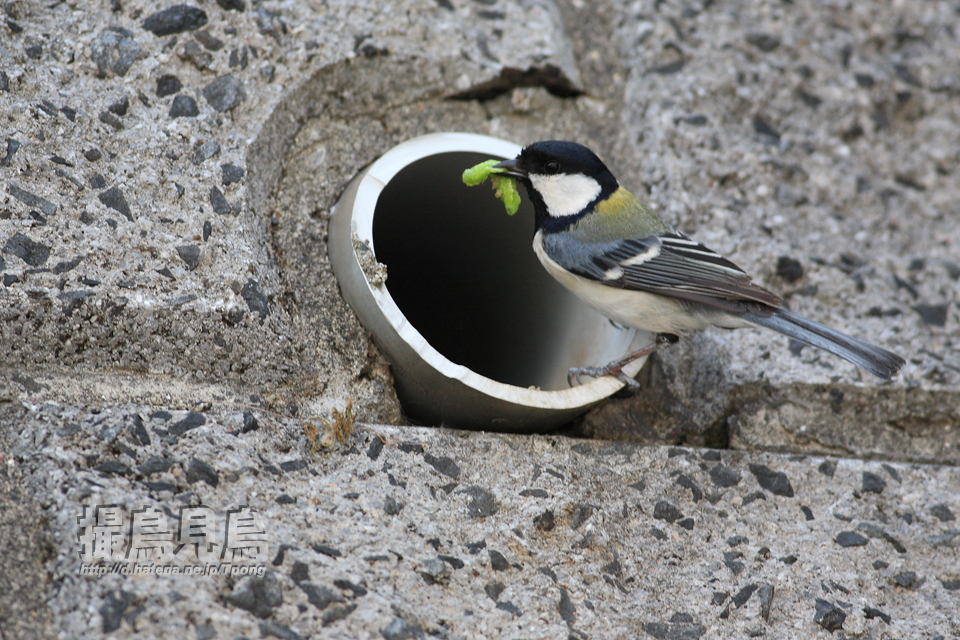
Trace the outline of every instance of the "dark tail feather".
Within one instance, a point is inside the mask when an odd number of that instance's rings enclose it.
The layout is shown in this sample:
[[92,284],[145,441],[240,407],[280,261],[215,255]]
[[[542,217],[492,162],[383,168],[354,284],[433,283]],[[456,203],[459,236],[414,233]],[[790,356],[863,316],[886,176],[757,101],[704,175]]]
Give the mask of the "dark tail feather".
[[898,372],[905,363],[904,359],[891,352],[782,309],[777,309],[773,315],[764,317],[749,313],[742,316],[745,320],[758,326],[770,329],[802,342],[825,350],[847,360],[880,378],[888,380]]

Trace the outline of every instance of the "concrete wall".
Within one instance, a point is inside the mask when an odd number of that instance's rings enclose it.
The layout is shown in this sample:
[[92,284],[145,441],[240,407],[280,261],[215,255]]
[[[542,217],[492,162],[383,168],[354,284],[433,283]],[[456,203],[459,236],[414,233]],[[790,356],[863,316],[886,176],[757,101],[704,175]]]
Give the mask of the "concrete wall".
[[[402,3],[220,1],[168,6],[139,1],[47,3],[12,0],[0,28],[0,401],[3,447],[3,583],[18,585],[0,606],[10,636],[303,637],[712,637],[764,633],[777,637],[825,637],[836,623],[850,635],[934,638],[958,635],[958,545],[960,414],[957,284],[960,273],[960,77],[955,66],[960,15],[951,3],[726,3],[430,0]],[[568,428],[568,435],[644,441],[659,446],[591,445],[557,437],[508,437],[395,427],[365,427],[327,450],[322,423],[351,403],[360,424],[404,424],[387,362],[343,300],[327,260],[326,231],[331,209],[353,175],[396,143],[433,131],[472,131],[524,143],[547,138],[575,139],[599,152],[627,188],[651,200],[670,222],[734,260],[801,313],[901,353],[909,362],[897,380],[881,385],[842,361],[760,331],[708,331],[660,354],[643,374],[644,394],[610,401]],[[223,513],[247,504],[264,514],[272,551],[264,578],[80,576],[77,537],[84,505],[159,506],[170,514],[199,502]],[[659,445],[737,448],[721,453]]]

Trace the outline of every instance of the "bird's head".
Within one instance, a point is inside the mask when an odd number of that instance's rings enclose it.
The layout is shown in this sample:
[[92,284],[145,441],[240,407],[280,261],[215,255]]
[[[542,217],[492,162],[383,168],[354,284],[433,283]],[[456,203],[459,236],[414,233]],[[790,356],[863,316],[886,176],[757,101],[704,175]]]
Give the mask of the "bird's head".
[[505,169],[504,173],[517,179],[524,185],[535,208],[537,230],[557,231],[565,228],[593,209],[597,203],[608,198],[620,185],[601,160],[592,151],[580,144],[564,141],[543,141],[526,146],[516,158],[499,163],[497,167]]

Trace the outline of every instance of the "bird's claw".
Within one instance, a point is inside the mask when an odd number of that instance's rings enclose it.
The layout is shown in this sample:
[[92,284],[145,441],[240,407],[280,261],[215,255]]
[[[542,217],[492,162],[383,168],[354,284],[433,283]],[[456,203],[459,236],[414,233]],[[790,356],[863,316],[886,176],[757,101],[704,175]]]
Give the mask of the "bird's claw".
[[641,386],[639,382],[621,371],[617,371],[614,375],[621,381],[623,382],[627,391],[632,395],[639,393]]
[[656,336],[654,343],[622,358],[609,363],[602,367],[577,367],[569,369],[567,377],[569,386],[574,387],[574,379],[578,384],[582,384],[581,377],[587,375],[596,378],[609,375],[614,376],[624,384],[626,389],[632,394],[638,393],[641,387],[637,381],[623,372],[623,367],[641,357],[650,355],[662,347],[676,343],[679,339],[677,335],[661,333]]
[[583,368],[570,368],[567,375],[568,385],[571,387],[582,384],[581,380],[581,376],[585,373]]
[[569,369],[567,374],[568,384],[573,388],[575,380],[577,385],[583,384],[582,380],[582,376],[586,375],[595,378],[599,378],[605,376],[613,376],[622,382],[628,390],[634,394],[638,392],[640,388],[640,384],[635,380],[623,372],[621,368],[614,366],[609,365],[602,367],[578,367]]

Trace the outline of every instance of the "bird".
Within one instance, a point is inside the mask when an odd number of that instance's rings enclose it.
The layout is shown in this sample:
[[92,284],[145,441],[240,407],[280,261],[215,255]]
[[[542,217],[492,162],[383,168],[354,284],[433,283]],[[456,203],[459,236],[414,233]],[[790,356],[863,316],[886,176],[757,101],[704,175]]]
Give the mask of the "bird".
[[678,340],[681,335],[715,326],[729,329],[761,327],[832,353],[884,380],[892,379],[906,362],[901,356],[791,312],[783,306],[781,297],[753,282],[751,277],[734,263],[668,224],[648,205],[624,188],[593,150],[575,142],[550,140],[527,145],[515,158],[496,163],[493,170],[522,184],[534,208],[533,251],[548,273],[581,300],[614,322],[656,335],[652,344],[604,366],[571,368],[568,377],[569,384],[582,383],[582,377],[615,376],[635,393],[640,383],[623,373],[623,366]]

